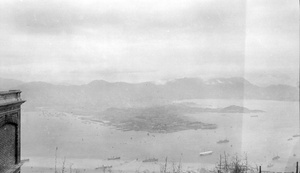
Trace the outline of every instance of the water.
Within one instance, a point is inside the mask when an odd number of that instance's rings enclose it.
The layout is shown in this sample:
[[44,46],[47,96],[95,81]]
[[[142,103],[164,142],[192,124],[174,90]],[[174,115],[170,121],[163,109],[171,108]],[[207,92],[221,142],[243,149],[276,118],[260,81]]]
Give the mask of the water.
[[[124,165],[119,167],[124,169],[126,164],[131,163],[128,169],[141,166],[141,160],[154,157],[162,161],[167,156],[170,161],[179,162],[180,159],[186,165],[197,165],[197,167],[205,167],[215,165],[219,158],[219,155],[224,153],[224,151],[232,155],[236,153],[243,156],[246,152],[250,164],[255,165],[262,165],[263,170],[289,171],[293,169],[293,165],[300,156],[299,138],[293,138],[292,136],[299,133],[299,102],[262,101],[258,100],[182,100],[178,102],[193,102],[202,107],[225,107],[231,105],[243,106],[252,109],[264,110],[266,113],[245,114],[235,113],[231,114],[213,113],[202,113],[185,115],[191,118],[208,123],[214,123],[218,125],[218,129],[212,130],[188,130],[174,133],[164,134],[150,133],[129,131],[125,132],[114,129],[89,120],[84,120],[78,115],[64,114],[60,114],[54,111],[44,113],[40,112],[23,112],[22,117],[22,158],[30,158],[30,162],[25,164],[25,166],[42,167],[54,167],[55,163],[55,148],[58,147],[57,156],[59,165],[61,165],[63,157],[66,157],[67,163],[73,165],[73,167],[94,168],[106,164],[111,164],[111,162],[104,161],[109,157],[116,156],[120,156],[122,160],[113,162],[113,164]],[[208,150],[214,151],[213,155],[203,157],[199,157],[199,152]],[[217,141],[225,139],[229,139],[229,143],[221,144],[217,144]],[[274,165],[271,169],[266,167],[271,161]],[[276,161],[272,161],[272,158],[278,155],[280,159]],[[136,159],[140,160],[132,162]],[[294,140],[287,140],[290,138]]]

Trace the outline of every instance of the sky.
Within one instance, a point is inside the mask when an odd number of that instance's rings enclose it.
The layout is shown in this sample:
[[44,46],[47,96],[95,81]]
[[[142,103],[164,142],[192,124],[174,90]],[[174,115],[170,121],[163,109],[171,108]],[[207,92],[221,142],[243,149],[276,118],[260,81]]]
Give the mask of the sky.
[[189,77],[197,77],[205,79],[219,77],[244,77],[257,85],[282,84],[296,85],[299,80],[299,5],[297,0],[187,0],[113,0],[106,1],[98,0],[50,0],[0,0],[0,77],[29,81],[42,81],[56,83],[66,82],[73,83],[85,83],[98,79],[110,81],[139,82],[154,81],[159,83],[178,78]]

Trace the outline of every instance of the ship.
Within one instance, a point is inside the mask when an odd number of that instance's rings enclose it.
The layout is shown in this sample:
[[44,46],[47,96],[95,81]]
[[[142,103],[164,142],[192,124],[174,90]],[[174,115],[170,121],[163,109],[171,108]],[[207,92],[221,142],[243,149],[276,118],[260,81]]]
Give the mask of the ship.
[[107,159],[109,160],[120,160],[120,157],[111,157],[109,158]]
[[217,144],[228,143],[230,141],[227,139],[223,140],[219,140],[217,143]]
[[154,158],[148,158],[150,159],[146,159],[141,162],[158,162],[158,159]]
[[300,137],[300,135],[298,134],[294,135],[292,136],[294,137]]
[[100,167],[95,168],[96,170],[101,169],[106,170],[104,169],[112,168],[112,165],[103,165]]
[[212,155],[213,153],[213,151],[204,151],[206,152],[201,152],[200,151],[199,156],[203,156]]
[[278,160],[280,157],[278,155],[274,157],[273,156],[272,160]]

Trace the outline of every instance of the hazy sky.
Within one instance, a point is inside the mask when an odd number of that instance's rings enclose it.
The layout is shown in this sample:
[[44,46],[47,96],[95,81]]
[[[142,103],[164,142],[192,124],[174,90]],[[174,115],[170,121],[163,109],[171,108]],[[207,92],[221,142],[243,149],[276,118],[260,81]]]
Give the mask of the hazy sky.
[[294,85],[298,82],[299,62],[299,6],[297,0],[175,0],[111,0],[107,1],[93,0],[76,1],[72,0],[0,0],[0,77],[31,81],[35,80],[52,82],[71,81],[88,82],[95,79],[102,79],[110,81],[125,81],[129,82],[154,81],[161,81],[184,77],[199,77],[203,78],[240,76],[260,85],[271,83],[285,83]]

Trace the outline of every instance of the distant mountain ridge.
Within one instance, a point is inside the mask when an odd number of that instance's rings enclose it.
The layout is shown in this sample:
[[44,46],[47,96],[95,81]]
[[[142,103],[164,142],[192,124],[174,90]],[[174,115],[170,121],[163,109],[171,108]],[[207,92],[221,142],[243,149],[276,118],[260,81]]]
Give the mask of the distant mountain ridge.
[[126,107],[162,104],[170,101],[184,99],[254,99],[269,100],[292,101],[299,101],[299,88],[286,85],[271,85],[267,87],[260,87],[251,83],[243,78],[222,78],[212,79],[205,81],[198,78],[182,78],[173,80],[161,85],[157,85],[151,82],[137,83],[135,84],[123,82],[109,82],[102,80],[96,80],[84,85],[56,85],[44,82],[29,82],[25,83],[18,81],[4,81],[0,83],[0,89],[5,88],[6,90],[11,89],[18,89],[22,90],[22,97],[27,100],[27,104],[35,107],[38,106],[58,106],[78,108],[78,109],[83,108],[103,109],[111,107]]
[[0,90],[9,90],[14,88],[24,83],[24,82],[17,80],[12,79],[0,78]]

